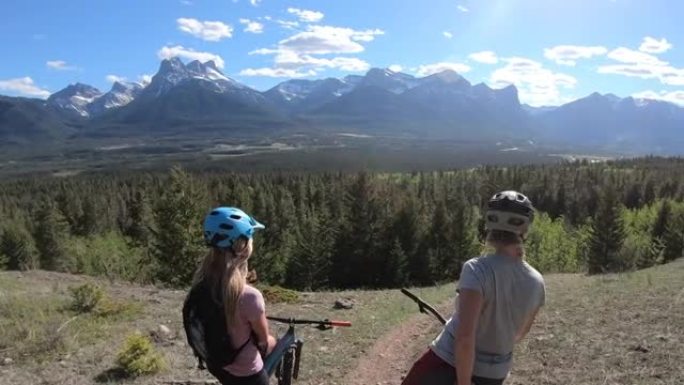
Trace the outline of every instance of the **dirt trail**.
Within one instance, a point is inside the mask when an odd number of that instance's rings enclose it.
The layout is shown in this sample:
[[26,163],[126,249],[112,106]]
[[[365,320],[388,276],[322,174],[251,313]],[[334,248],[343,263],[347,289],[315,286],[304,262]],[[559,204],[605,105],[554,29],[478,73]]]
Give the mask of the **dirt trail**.
[[[381,337],[370,349],[366,357],[361,359],[356,368],[349,373],[342,383],[346,385],[399,385],[413,363],[426,349],[431,340],[435,337],[441,328],[439,323],[432,315],[418,314],[411,317]],[[454,303],[450,300],[436,308],[443,314],[448,315]]]

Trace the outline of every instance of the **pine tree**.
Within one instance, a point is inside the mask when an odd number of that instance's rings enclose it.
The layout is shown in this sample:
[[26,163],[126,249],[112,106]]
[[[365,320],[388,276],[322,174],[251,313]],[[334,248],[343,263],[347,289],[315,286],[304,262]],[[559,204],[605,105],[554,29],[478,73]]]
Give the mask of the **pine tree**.
[[393,233],[400,242],[402,249],[407,257],[408,275],[411,283],[423,285],[434,282],[431,272],[431,265],[428,252],[428,247],[425,246],[424,233],[424,225],[417,199],[413,196],[409,196],[397,214],[392,227]]
[[132,239],[134,245],[142,247],[149,245],[151,235],[150,234],[150,226],[152,221],[151,214],[151,208],[144,190],[137,190],[132,200],[128,204],[130,221],[125,230],[125,234]]
[[27,270],[35,268],[37,266],[35,245],[33,243],[33,239],[24,226],[18,223],[14,223],[7,227],[0,238],[0,254],[6,258],[6,268],[12,270]]
[[391,244],[387,258],[384,275],[386,279],[386,285],[393,287],[399,287],[407,285],[409,282],[408,258],[399,239],[395,237]]
[[198,187],[196,181],[179,168],[173,168],[170,173],[169,179],[154,210],[156,227],[153,235],[154,241],[152,249],[152,253],[156,260],[156,277],[163,282],[175,287],[181,287],[189,284],[201,258],[206,251],[203,239],[202,222],[203,217],[206,213],[205,196]]
[[462,203],[457,205],[457,209],[452,217],[453,225],[452,224],[453,231],[454,253],[452,261],[447,267],[448,275],[450,279],[458,278],[463,263],[476,255],[478,246],[476,230],[474,222],[472,209],[465,204]]
[[88,197],[83,201],[82,208],[82,212],[77,221],[76,226],[76,234],[83,236],[90,236],[95,234],[99,232],[98,219],[98,209],[93,197]]
[[334,286],[343,288],[369,286],[380,277],[382,270],[381,256],[379,252],[377,235],[380,228],[379,216],[380,210],[372,180],[370,175],[364,172],[358,174],[349,187],[345,195],[345,210],[341,219],[340,235],[337,239],[334,255],[332,259],[331,282]]
[[589,241],[588,270],[589,274],[595,274],[613,271],[619,265],[618,256],[625,238],[625,229],[621,213],[621,206],[616,193],[612,188],[607,187],[604,191],[601,198],[591,226],[591,235]]
[[73,264],[68,253],[66,244],[69,234],[69,226],[66,220],[54,203],[50,201],[46,201],[38,211],[35,216],[34,221],[36,224],[34,237],[40,260],[40,267],[45,270],[62,271],[69,271]]
[[438,202],[433,215],[431,227],[428,235],[426,239],[428,243],[425,247],[429,250],[430,256],[430,262],[433,278],[438,281],[449,279],[449,267],[455,257],[453,245],[453,231],[452,226],[453,222],[449,216],[444,201]]
[[671,213],[671,205],[669,200],[663,200],[659,209],[655,223],[654,223],[651,235],[653,239],[658,239],[662,238],[666,231],[668,223]]
[[300,225],[301,233],[288,266],[287,273],[287,285],[301,290],[316,290],[327,287],[330,273],[330,266],[335,240],[335,228],[331,225],[329,215],[323,210],[311,212],[304,216]]
[[684,209],[680,208],[671,214],[672,215],[666,226],[666,229],[662,238],[664,248],[663,253],[663,262],[669,262],[681,257],[684,256]]

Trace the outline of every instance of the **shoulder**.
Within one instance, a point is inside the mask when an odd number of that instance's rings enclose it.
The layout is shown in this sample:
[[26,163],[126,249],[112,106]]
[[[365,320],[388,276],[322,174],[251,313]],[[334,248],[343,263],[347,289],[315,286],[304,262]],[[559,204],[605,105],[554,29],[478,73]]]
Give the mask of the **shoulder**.
[[265,312],[265,304],[262,293],[258,289],[246,284],[240,297],[240,309],[246,313],[249,319],[258,317]]
[[249,301],[262,301],[263,303],[263,296],[261,292],[256,288],[250,285],[245,285],[242,293],[240,297],[242,300]]
[[488,263],[487,258],[489,257],[487,256],[477,256],[479,257],[474,257],[465,262],[463,266],[464,268],[473,269],[481,269],[486,267]]
[[524,265],[528,273],[529,277],[535,281],[536,281],[542,285],[544,285],[544,279],[541,273],[536,269],[532,266],[526,262],[523,262]]

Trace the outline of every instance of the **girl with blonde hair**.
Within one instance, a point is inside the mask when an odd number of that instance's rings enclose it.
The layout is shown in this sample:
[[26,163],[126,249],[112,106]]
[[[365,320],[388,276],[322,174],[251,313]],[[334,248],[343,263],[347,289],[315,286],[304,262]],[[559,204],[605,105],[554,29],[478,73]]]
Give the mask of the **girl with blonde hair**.
[[501,385],[511,370],[514,345],[528,333],[539,309],[545,302],[544,282],[540,273],[524,261],[524,239],[534,218],[535,211],[528,197],[514,191],[503,191],[493,196],[488,203],[485,216],[486,243],[491,252],[469,260],[463,266],[458,284],[459,290],[458,307],[440,334],[432,343],[429,349],[413,366],[401,385]]
[[[211,211],[204,220],[204,238],[210,248],[195,276],[193,288],[190,295],[195,295],[194,301],[203,302],[203,307],[192,316],[206,318],[199,321],[203,341],[199,350],[206,350],[200,354],[194,345],[195,354],[205,359],[212,354],[231,357],[209,357],[206,367],[223,385],[268,385],[268,377],[264,369],[263,359],[275,345],[275,339],[270,335],[263,296],[261,292],[247,283],[248,261],[253,252],[253,234],[257,230],[266,228],[241,210],[233,207],[220,207]],[[218,330],[221,335],[208,337],[208,330]],[[184,307],[184,319],[192,318],[187,313]],[[190,329],[189,336],[194,332]]]

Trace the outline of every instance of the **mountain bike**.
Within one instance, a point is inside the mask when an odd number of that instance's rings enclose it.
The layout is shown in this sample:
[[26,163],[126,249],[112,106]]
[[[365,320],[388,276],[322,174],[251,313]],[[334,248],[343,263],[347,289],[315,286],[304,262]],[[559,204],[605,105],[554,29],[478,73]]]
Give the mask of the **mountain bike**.
[[288,328],[284,335],[280,337],[273,350],[264,360],[264,367],[267,372],[269,377],[275,375],[279,385],[289,385],[298,378],[301,361],[301,354],[304,342],[296,336],[295,329],[295,325],[311,325],[316,327],[320,330],[329,330],[335,327],[350,327],[352,322],[342,321],[318,320],[303,320],[291,318],[267,317],[271,321],[287,324]]
[[402,287],[401,292],[408,297],[418,304],[419,310],[421,313],[425,314],[429,313],[433,315],[442,325],[446,325],[446,320],[435,308],[425,301],[413,293],[406,289]]

